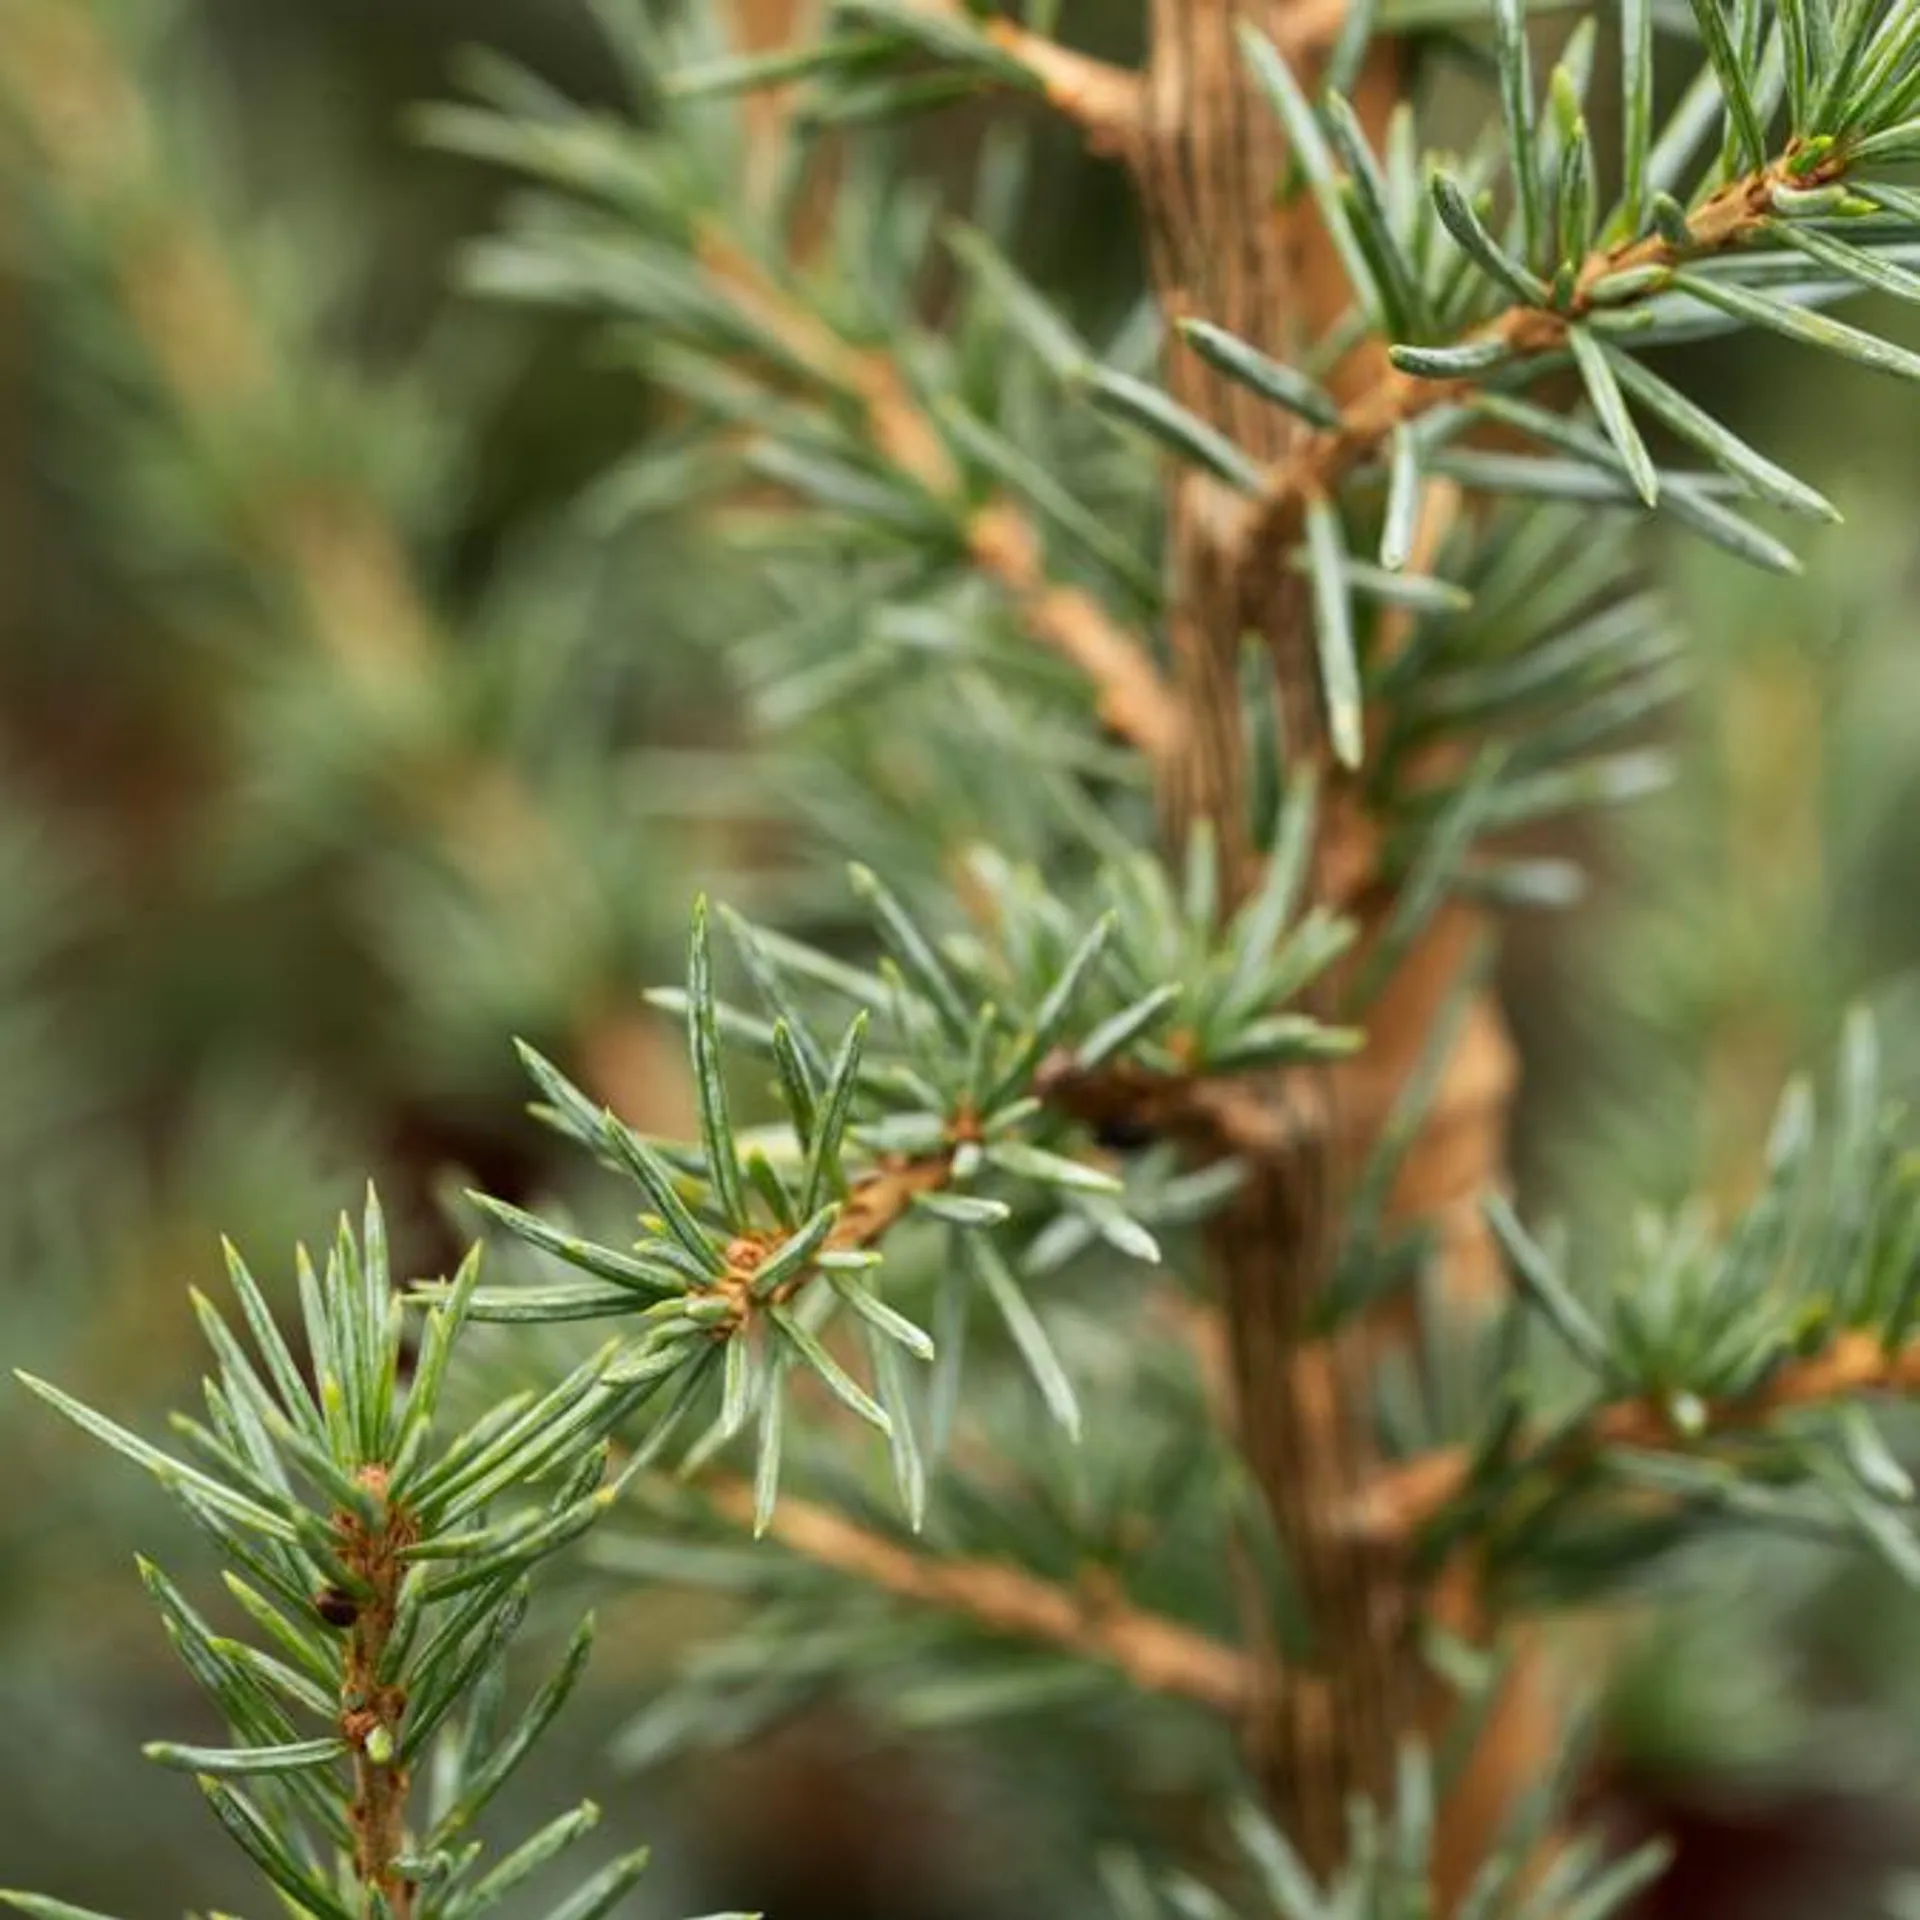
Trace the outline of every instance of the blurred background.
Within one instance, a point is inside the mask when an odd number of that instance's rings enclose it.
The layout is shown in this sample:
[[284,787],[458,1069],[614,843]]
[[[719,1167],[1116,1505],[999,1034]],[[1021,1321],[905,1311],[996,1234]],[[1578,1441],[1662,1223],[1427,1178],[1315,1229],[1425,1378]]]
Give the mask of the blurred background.
[[[695,886],[758,905],[812,858],[812,825],[757,756],[718,638],[748,630],[755,588],[624,509],[619,464],[655,427],[646,387],[597,338],[562,321],[499,314],[454,291],[451,261],[494,217],[498,183],[409,139],[407,110],[447,92],[466,46],[498,48],[573,96],[613,99],[616,80],[581,8],[560,0],[11,0],[0,11],[0,1331],[0,1354],[149,1426],[192,1396],[200,1364],[184,1290],[217,1274],[222,1232],[276,1279],[372,1174],[391,1208],[406,1271],[442,1271],[457,1245],[435,1196],[466,1180],[513,1198],[566,1182],[565,1155],[527,1119],[511,1037],[529,1038],[634,1121],[667,1129],[685,1109],[679,1041],[638,996],[676,973]],[[1743,1189],[1785,1074],[1824,1054],[1847,1003],[1878,1007],[1901,1087],[1920,1087],[1920,443],[1910,398],[1779,347],[1713,345],[1683,368],[1737,427],[1843,504],[1848,524],[1804,540],[1805,581],[1762,580],[1690,545],[1652,555],[1697,635],[1698,689],[1672,725],[1682,776],[1669,792],[1584,837],[1598,883],[1580,909],[1515,927],[1505,985],[1528,1065],[1517,1158],[1530,1198],[1622,1249],[1635,1200]],[[1868,1568],[1774,1546],[1702,1568],[1628,1614],[1605,1734],[1610,1796],[1685,1842],[1657,1911],[1731,1916],[1876,1911],[1886,1869],[1909,1858],[1920,1742],[1920,1610]],[[145,1766],[139,1741],[201,1722],[130,1569],[133,1546],[191,1566],[197,1551],[150,1492],[6,1388],[0,1402],[0,1874],[130,1914],[231,1903],[248,1887],[184,1783]],[[593,1792],[613,1833],[661,1843],[649,1912],[731,1903],[797,1916],[1062,1911],[1042,1810],[1010,1791],[987,1750],[878,1751],[868,1730],[828,1714],[736,1760],[659,1779],[615,1772],[603,1744],[687,1628],[651,1600],[622,1617],[536,1793]],[[1038,271],[1089,311],[1124,311],[1140,284],[1123,185],[1064,144],[1027,226]],[[1138,8],[1083,0],[1068,32],[1124,58]],[[954,110],[918,136],[929,171],[964,167],[978,119]],[[790,7],[753,0],[748,29],[777,34]]]

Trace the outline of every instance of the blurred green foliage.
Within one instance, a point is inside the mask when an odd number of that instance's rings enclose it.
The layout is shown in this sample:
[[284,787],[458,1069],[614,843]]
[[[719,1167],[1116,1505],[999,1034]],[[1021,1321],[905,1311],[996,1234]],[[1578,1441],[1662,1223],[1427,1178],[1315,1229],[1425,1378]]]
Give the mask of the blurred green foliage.
[[[402,1265],[437,1272],[452,1245],[434,1199],[456,1167],[511,1196],[564,1180],[564,1159],[526,1119],[509,1035],[531,1039],[636,1116],[665,1125],[685,1112],[677,1041],[639,1006],[640,984],[673,974],[691,875],[749,902],[773,863],[698,806],[697,778],[731,694],[703,637],[748,625],[754,588],[639,530],[608,542],[580,501],[651,422],[645,394],[597,362],[567,325],[502,319],[448,293],[451,250],[490,221],[494,182],[407,139],[402,110],[444,92],[458,43],[495,45],[590,98],[614,82],[572,4],[254,0],[118,8],[97,70],[68,41],[81,8],[49,0],[0,45],[0,606],[0,1348],[134,1418],[178,1398],[193,1366],[179,1284],[214,1267],[218,1230],[262,1250],[317,1233],[369,1170],[395,1202]],[[1525,1176],[1607,1244],[1634,1196],[1746,1192],[1777,1088],[1792,1063],[1826,1054],[1849,1000],[1880,1009],[1899,1091],[1920,1094],[1920,648],[1920,437],[1867,373],[1807,368],[1791,349],[1744,341],[1675,355],[1713,406],[1841,503],[1847,525],[1805,541],[1807,579],[1788,586],[1689,547],[1657,554],[1699,645],[1678,788],[1607,824],[1595,897],[1515,939],[1506,984],[1529,1067],[1518,1153]],[[187,1801],[138,1760],[140,1735],[190,1726],[120,1543],[167,1549],[145,1495],[4,1395],[0,1411],[0,1862],[27,1882],[84,1861],[74,1896],[157,1909],[215,1893]],[[1641,1624],[1613,1723],[1619,1770],[1780,1793],[1835,1765],[1866,1795],[1907,1791],[1920,1724],[1911,1611],[1880,1606],[1880,1578],[1814,1552],[1703,1563],[1689,1605]],[[1028,241],[1089,315],[1123,311],[1139,271],[1119,183],[1063,146]],[[551,1767],[581,1780],[660,1656],[654,1617],[610,1632],[598,1704]],[[1036,1823],[951,1769],[944,1804],[1044,1847]],[[63,171],[24,100],[83,128]],[[450,830],[449,790],[487,799],[480,843]],[[926,131],[930,168],[974,137],[960,112]],[[141,299],[139,235],[174,264]],[[152,139],[118,175],[113,145],[138,121]],[[1091,23],[1125,40],[1132,8]]]

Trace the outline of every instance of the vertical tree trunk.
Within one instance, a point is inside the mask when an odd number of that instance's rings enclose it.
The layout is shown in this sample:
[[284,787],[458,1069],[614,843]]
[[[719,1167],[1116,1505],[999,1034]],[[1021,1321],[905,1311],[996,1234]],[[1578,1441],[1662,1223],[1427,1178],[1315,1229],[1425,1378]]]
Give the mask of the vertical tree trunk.
[[[1275,1081],[1270,1097],[1291,1109],[1298,1151],[1261,1169],[1212,1232],[1210,1254],[1223,1307],[1241,1443],[1278,1528],[1314,1639],[1305,1661],[1278,1646],[1266,1618],[1250,1622],[1266,1677],[1249,1741],[1276,1816],[1316,1870],[1331,1870],[1345,1854],[1348,1796],[1390,1797],[1396,1749],[1433,1726],[1444,1708],[1412,1644],[1417,1600],[1396,1545],[1361,1541],[1340,1524],[1373,1464],[1365,1345],[1389,1329],[1333,1343],[1310,1334],[1307,1318],[1328,1274],[1344,1191],[1428,1043],[1436,1015],[1481,933],[1477,916],[1455,909],[1406,958],[1370,1018],[1367,1050],[1348,1066]],[[1288,155],[1273,113],[1251,84],[1235,31],[1243,19],[1288,46],[1291,0],[1154,0],[1145,120],[1135,151],[1155,280],[1169,320],[1203,315],[1284,360],[1296,360],[1348,304],[1339,265],[1313,212],[1276,203]],[[1244,635],[1265,643],[1288,751],[1327,766],[1306,584],[1285,565],[1290,538],[1253,552],[1243,543],[1244,505],[1212,479],[1185,469],[1171,477],[1172,639],[1189,720],[1190,748],[1168,783],[1170,824],[1212,823],[1227,873],[1243,885],[1249,862],[1240,660]],[[1471,1009],[1392,1204],[1439,1227],[1447,1294],[1463,1302],[1498,1282],[1474,1199],[1502,1181],[1512,1058],[1496,1002],[1486,994]],[[1445,1815],[1439,1875],[1446,1898],[1482,1856],[1490,1830],[1553,1736],[1534,1671],[1514,1683]],[[1263,462],[1283,462],[1305,430],[1296,420],[1217,376],[1174,337],[1166,374],[1174,396]],[[1337,789],[1323,815],[1317,884],[1376,934],[1389,900],[1372,873],[1372,836],[1351,792]],[[1386,52],[1362,76],[1359,113],[1377,131],[1399,80]],[[1477,1600],[1463,1572],[1446,1602],[1455,1628],[1476,1627]],[[1364,351],[1335,373],[1335,387],[1362,384],[1380,363]]]

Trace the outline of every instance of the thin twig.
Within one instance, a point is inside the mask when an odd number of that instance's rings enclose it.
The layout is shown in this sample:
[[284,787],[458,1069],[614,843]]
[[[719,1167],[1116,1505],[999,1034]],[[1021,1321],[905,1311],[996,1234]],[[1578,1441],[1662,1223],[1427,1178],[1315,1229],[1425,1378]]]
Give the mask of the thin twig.
[[[1132,157],[1146,131],[1146,87],[1140,74],[1067,47],[1001,15],[977,25],[986,38],[1033,77],[1044,100],[1085,135],[1089,149],[1098,154]],[[1346,13],[1345,0],[1305,0],[1285,16],[1280,40],[1284,52],[1295,62],[1312,62],[1325,52],[1337,37]],[[921,12],[974,25],[957,0],[916,0]]]
[[1140,642],[1118,626],[1100,602],[1085,592],[1052,584],[1044,576],[1038,539],[1030,522],[1005,500],[994,502],[974,517],[969,544],[979,568],[1006,588],[1027,630],[1079,668],[1098,690],[1097,708],[1103,723],[1159,764],[1169,762],[1182,745],[1183,727],[1178,701]]
[[[903,1598],[966,1616],[994,1634],[1052,1645],[1074,1655],[1111,1664],[1141,1689],[1187,1698],[1227,1715],[1240,1713],[1250,1693],[1251,1669],[1243,1654],[1166,1617],[1140,1609],[1116,1592],[1091,1585],[1076,1592],[1001,1562],[979,1558],[941,1557],[907,1548],[816,1504],[783,1496],[767,1532],[800,1557]],[[718,1512],[741,1527],[753,1524],[754,1494],[746,1483],[730,1479],[705,1483],[700,1490]]]
[[363,1467],[358,1478],[382,1505],[386,1518],[374,1527],[347,1513],[335,1517],[343,1563],[366,1584],[367,1596],[355,1603],[342,1665],[340,1733],[353,1749],[354,1794],[350,1810],[356,1877],[369,1896],[377,1890],[397,1920],[409,1920],[413,1887],[395,1865],[404,1852],[409,1776],[398,1757],[405,1694],[379,1674],[395,1622],[399,1591],[406,1566],[401,1553],[414,1537],[406,1515],[386,1506],[386,1473],[380,1466]]
[[[1078,1656],[1108,1661],[1144,1690],[1175,1694],[1234,1715],[1244,1707],[1251,1684],[1251,1667],[1239,1650],[1215,1642],[1180,1623],[1136,1607],[1107,1582],[1070,1590],[1001,1562],[975,1558],[942,1558],[902,1546],[816,1504],[785,1496],[766,1530],[793,1553],[902,1597],[964,1614],[994,1633],[1056,1645]],[[941,1189],[952,1175],[950,1153],[893,1161],[855,1183],[828,1244],[840,1249],[872,1245],[908,1213],[917,1194]],[[754,1490],[739,1480],[704,1481],[699,1490],[718,1512],[744,1527],[755,1524]]]
[[[1607,1403],[1572,1432],[1540,1445],[1524,1465],[1541,1470],[1576,1467],[1609,1446],[1689,1452],[1718,1435],[1748,1431],[1789,1410],[1832,1403],[1859,1393],[1920,1390],[1920,1340],[1889,1354],[1878,1338],[1849,1331],[1818,1356],[1787,1362],[1753,1393],[1707,1403],[1698,1428],[1680,1426],[1666,1402],[1643,1396]],[[1351,1523],[1356,1532],[1382,1540],[1406,1540],[1458,1499],[1468,1480],[1472,1453],[1457,1446],[1412,1458],[1385,1471],[1368,1487]]]
[[[1001,17],[985,24],[986,37],[1034,76],[1049,104],[1083,132],[1092,151],[1110,154],[1126,153],[1138,139],[1143,127],[1144,87],[1137,74],[1070,49]],[[958,14],[960,9],[946,0],[932,10]]]
[[[1494,341],[1523,356],[1551,353],[1564,343],[1569,327],[1595,309],[1594,290],[1604,279],[1641,268],[1675,268],[1691,260],[1727,252],[1745,243],[1771,216],[1774,187],[1814,188],[1827,183],[1845,171],[1845,151],[1839,149],[1800,174],[1790,171],[1791,153],[1719,190],[1687,218],[1691,240],[1685,248],[1657,234],[1608,250],[1596,250],[1585,261],[1565,310],[1514,306],[1471,330],[1459,344]],[[1471,381],[1427,378],[1391,368],[1343,410],[1340,425],[1306,436],[1291,457],[1270,471],[1263,497],[1243,522],[1242,548],[1249,553],[1294,542],[1307,503],[1330,493],[1340,481],[1377,452],[1394,430],[1474,392]]]
[[938,1191],[949,1183],[952,1171],[952,1154],[948,1153],[891,1161],[854,1183],[826,1244],[836,1250],[856,1249],[873,1245],[907,1214],[918,1194]]
[[[1050,581],[1044,569],[1044,544],[1032,520],[1005,496],[993,499],[970,516],[969,551],[981,574],[1003,588],[1025,632],[1079,669],[1096,688],[1098,715],[1116,733],[1159,764],[1176,752],[1182,736],[1179,704],[1140,640],[1122,628],[1092,595]],[[945,440],[905,383],[894,359],[847,340],[785,290],[725,232],[708,226],[695,236],[694,254],[739,309],[812,376],[858,401],[874,444],[898,470],[938,500],[962,499],[965,486]]]

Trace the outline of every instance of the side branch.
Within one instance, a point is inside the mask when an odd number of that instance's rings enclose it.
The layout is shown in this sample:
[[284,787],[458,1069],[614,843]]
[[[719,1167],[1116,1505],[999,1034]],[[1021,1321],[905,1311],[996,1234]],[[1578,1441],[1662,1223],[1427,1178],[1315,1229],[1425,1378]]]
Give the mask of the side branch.
[[[1244,1655],[1175,1621],[1138,1608],[1115,1592],[1068,1590],[1007,1564],[979,1558],[942,1558],[909,1550],[816,1504],[785,1498],[776,1509],[767,1532],[796,1555],[895,1595],[966,1616],[994,1634],[1042,1642],[1077,1656],[1107,1662],[1141,1689],[1186,1698],[1223,1714],[1237,1715],[1250,1697],[1252,1671]],[[753,1523],[753,1491],[740,1481],[711,1482],[702,1491],[719,1514],[743,1526]]]
[[[906,11],[916,19],[913,27],[904,26],[893,7],[870,22],[884,33],[890,29],[908,51],[954,62],[963,73],[981,72],[987,84],[998,82],[1019,91],[1033,90],[1082,131],[1094,152],[1117,154],[1131,153],[1142,130],[1143,85],[1136,73],[1072,50],[1003,16],[978,21],[959,0],[906,0]],[[791,71],[730,77],[730,86],[764,97],[793,85]],[[1337,28],[1343,0],[1314,0],[1327,40]]]
[[[1763,1385],[1743,1396],[1708,1403],[1698,1422],[1683,1425],[1664,1402],[1646,1396],[1606,1403],[1569,1433],[1537,1446],[1521,1465],[1532,1470],[1571,1470],[1609,1446],[1687,1451],[1718,1435],[1754,1430],[1779,1414],[1800,1408],[1830,1404],[1860,1393],[1920,1391],[1920,1340],[1889,1353],[1879,1339],[1863,1332],[1848,1332],[1820,1354],[1783,1364]],[[1403,1462],[1380,1474],[1366,1491],[1351,1524],[1362,1537],[1403,1541],[1442,1513],[1464,1491],[1472,1464],[1468,1449],[1450,1448]]]
[[950,1152],[888,1162],[852,1184],[848,1198],[826,1243],[831,1249],[848,1250],[872,1246],[907,1214],[917,1194],[937,1191],[947,1185],[952,1176],[952,1156]]
[[1094,152],[1119,155],[1130,151],[1142,132],[1144,88],[1138,75],[1064,47],[1001,17],[986,23],[985,34],[1002,52],[1032,73],[1048,103],[1080,129]]
[[[1140,143],[1147,133],[1146,86],[1141,75],[1063,46],[1004,17],[994,17],[977,28],[997,50],[1029,74],[1049,104],[1082,131],[1092,152],[1137,160]],[[1347,13],[1346,0],[1304,0],[1283,15],[1279,39],[1290,60],[1316,62],[1335,42]],[[953,0],[922,0],[922,10],[933,16],[964,22],[963,9]]]
[[1096,599],[1081,590],[1053,585],[1044,575],[1038,541],[1029,522],[1009,504],[997,501],[975,515],[970,532],[970,550],[981,571],[1005,587],[1027,631],[1079,668],[1098,690],[1097,709],[1103,722],[1159,765],[1171,765],[1185,733],[1178,701],[1139,641],[1119,627]]
[[[854,1183],[822,1250],[847,1251],[875,1245],[906,1215],[917,1195],[945,1188],[952,1176],[953,1153],[949,1150],[921,1157],[889,1159]],[[725,1334],[737,1333],[762,1305],[784,1307],[819,1276],[820,1267],[809,1261],[761,1296],[760,1276],[763,1263],[780,1244],[781,1235],[745,1233],[730,1241],[724,1271],[695,1290],[725,1302],[730,1310],[718,1330]]]
[[[1004,589],[1025,633],[1078,668],[1096,688],[1100,719],[1159,766],[1170,765],[1183,739],[1180,705],[1139,639],[1120,626],[1092,594],[1051,582],[1045,573],[1042,541],[1030,518],[1011,500],[1000,496],[971,514],[967,537],[968,553],[982,574]],[[733,302],[817,380],[857,401],[874,444],[899,471],[936,499],[952,503],[964,499],[964,482],[945,441],[889,357],[847,340],[787,292],[725,233],[707,228],[696,237],[695,255]]]
[[[1548,354],[1564,346],[1569,329],[1600,305],[1595,291],[1606,280],[1629,273],[1648,273],[1648,283],[1618,310],[1659,291],[1663,271],[1732,250],[1749,240],[1771,217],[1775,187],[1805,190],[1829,184],[1846,172],[1845,151],[1838,148],[1807,166],[1794,151],[1721,189],[1687,217],[1688,239],[1684,245],[1658,234],[1588,256],[1564,308],[1513,306],[1451,344],[1493,343],[1520,357]],[[1270,471],[1264,493],[1243,521],[1241,550],[1248,554],[1295,541],[1308,501],[1327,494],[1382,447],[1392,431],[1473,393],[1469,380],[1424,378],[1391,367],[1344,410],[1339,425],[1306,437],[1291,456]]]

